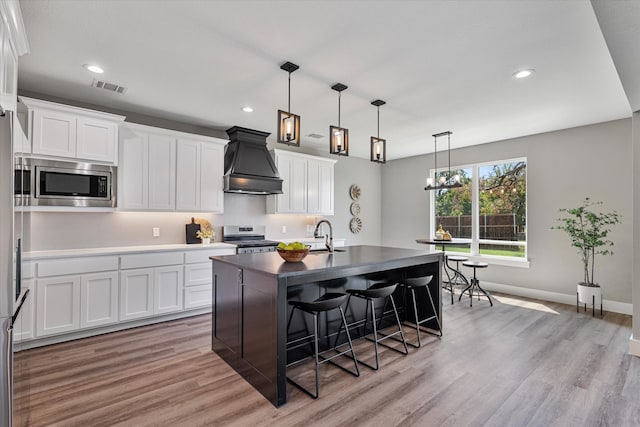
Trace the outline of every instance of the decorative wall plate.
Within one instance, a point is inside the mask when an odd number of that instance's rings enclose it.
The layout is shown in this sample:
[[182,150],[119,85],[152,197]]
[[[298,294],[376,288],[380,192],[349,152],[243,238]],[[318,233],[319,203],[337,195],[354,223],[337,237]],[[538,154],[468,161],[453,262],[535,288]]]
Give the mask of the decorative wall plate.
[[357,201],[359,198],[361,194],[361,190],[359,186],[355,184],[352,184],[349,190],[350,198],[351,196],[352,200]]
[[360,213],[361,209],[359,203],[355,202],[352,202],[350,206],[350,214],[351,212],[352,216],[357,217]]
[[355,217],[350,220],[349,227],[351,232],[355,234],[359,233],[362,229],[362,222],[360,218]]

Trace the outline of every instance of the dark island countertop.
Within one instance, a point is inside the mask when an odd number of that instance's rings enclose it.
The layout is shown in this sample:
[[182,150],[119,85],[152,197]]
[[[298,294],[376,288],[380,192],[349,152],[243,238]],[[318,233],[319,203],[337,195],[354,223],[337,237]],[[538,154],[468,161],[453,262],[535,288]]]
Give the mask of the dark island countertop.
[[335,275],[340,278],[347,270],[351,270],[348,275],[362,274],[378,270],[383,263],[386,269],[401,268],[416,264],[416,262],[434,262],[441,256],[439,251],[409,249],[378,246],[359,245],[341,248],[345,252],[310,252],[302,262],[295,263],[285,262],[277,252],[218,256],[212,256],[211,259],[244,269],[251,270],[279,278],[292,278],[299,276],[321,275],[325,278]]
[[[431,305],[422,297],[412,306],[407,305],[401,288],[397,290],[401,319],[411,321],[416,315],[421,319],[441,317],[442,309],[441,286],[441,272],[444,254],[440,251],[405,249],[380,246],[363,246],[346,246],[343,251],[331,253],[323,252],[309,253],[303,261],[298,263],[285,262],[276,252],[232,255],[211,257],[213,278],[212,301],[212,349],[236,371],[277,407],[287,401],[286,364],[307,356],[306,352],[287,348],[290,331],[303,331],[308,329],[307,320],[298,316],[291,317],[290,299],[312,300],[327,292],[345,292],[349,289],[364,289],[374,281],[400,281],[405,278],[430,275],[434,277],[427,286],[433,298]],[[350,309],[350,314],[356,318],[365,318],[365,308],[355,304]],[[329,327],[335,319],[319,322],[320,335],[327,336]],[[441,328],[434,319],[422,325],[430,328]],[[395,324],[388,315],[381,325]],[[328,340],[321,339],[319,344],[326,347]]]

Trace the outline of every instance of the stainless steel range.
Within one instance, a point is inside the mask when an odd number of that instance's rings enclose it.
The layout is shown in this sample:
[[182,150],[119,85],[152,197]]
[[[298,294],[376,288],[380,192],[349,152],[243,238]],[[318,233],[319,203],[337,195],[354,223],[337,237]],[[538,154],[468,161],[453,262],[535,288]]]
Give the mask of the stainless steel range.
[[271,252],[276,250],[278,242],[265,239],[266,226],[223,226],[222,231],[222,238],[223,242],[237,245],[237,254],[248,253]]

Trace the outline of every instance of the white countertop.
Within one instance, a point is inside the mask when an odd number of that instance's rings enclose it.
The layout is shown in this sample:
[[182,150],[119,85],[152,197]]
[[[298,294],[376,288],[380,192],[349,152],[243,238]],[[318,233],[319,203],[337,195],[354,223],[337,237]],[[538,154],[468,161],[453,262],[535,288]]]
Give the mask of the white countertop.
[[194,250],[236,249],[235,245],[221,242],[217,242],[209,245],[195,244],[173,244],[153,245],[135,246],[113,247],[95,248],[73,249],[39,251],[25,252],[23,255],[24,260],[63,257],[88,256],[130,253],[152,252]]

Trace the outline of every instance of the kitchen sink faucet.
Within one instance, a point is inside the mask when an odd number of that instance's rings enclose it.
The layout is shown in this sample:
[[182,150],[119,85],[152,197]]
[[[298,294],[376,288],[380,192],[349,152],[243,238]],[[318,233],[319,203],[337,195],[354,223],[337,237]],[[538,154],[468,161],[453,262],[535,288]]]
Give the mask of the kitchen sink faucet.
[[332,225],[331,224],[328,220],[324,219],[323,219],[317,222],[314,232],[314,237],[317,238],[321,237],[320,233],[319,235],[319,230],[322,223],[326,223],[329,227],[329,234],[325,236],[325,245],[329,252],[332,253],[334,252],[333,237]]

